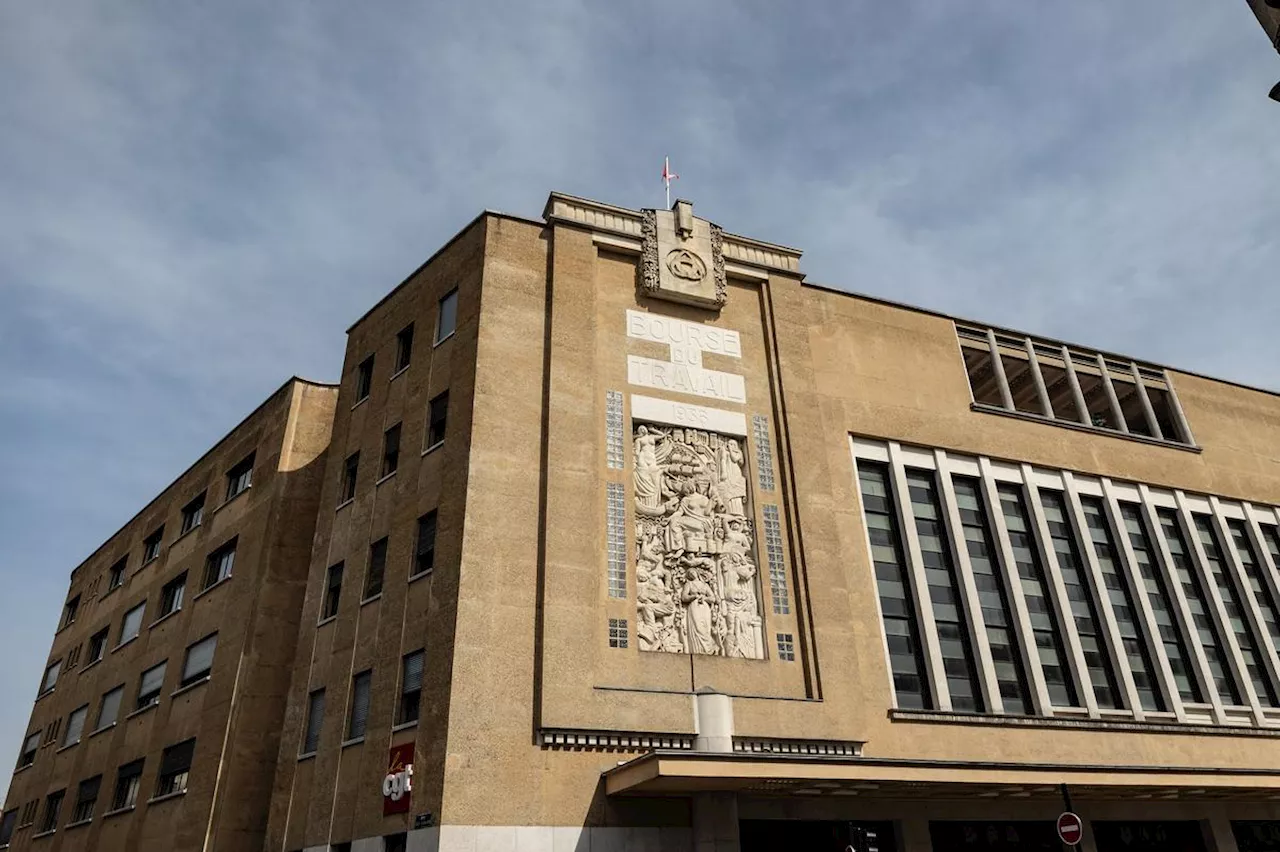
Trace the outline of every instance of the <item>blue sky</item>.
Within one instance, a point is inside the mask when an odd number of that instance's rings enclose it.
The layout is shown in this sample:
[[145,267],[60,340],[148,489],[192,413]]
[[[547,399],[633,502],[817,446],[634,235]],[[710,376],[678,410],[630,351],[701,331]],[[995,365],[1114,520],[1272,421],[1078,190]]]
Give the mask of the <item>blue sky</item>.
[[891,2],[510,3],[425,4],[332,2],[68,3],[0,5],[0,540],[0,751],[0,771],[15,758],[71,569],[292,373],[332,381],[339,372],[345,327],[484,207],[536,217],[552,188],[633,207],[662,205],[662,156],[682,175],[675,189],[728,230],[801,247],[810,279],[1264,386],[1280,387],[1278,316],[1280,107],[1265,98],[1280,65],[1244,2],[1078,0],[1059,4]]

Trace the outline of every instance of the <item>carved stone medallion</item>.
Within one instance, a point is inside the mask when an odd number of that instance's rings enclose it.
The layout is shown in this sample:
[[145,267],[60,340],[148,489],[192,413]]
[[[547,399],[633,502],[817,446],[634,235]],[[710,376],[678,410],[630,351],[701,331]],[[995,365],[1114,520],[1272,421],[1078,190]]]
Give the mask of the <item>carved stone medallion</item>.
[[642,224],[642,285],[648,296],[716,310],[722,307],[726,299],[722,230],[708,221],[693,217],[691,203],[679,199],[670,211],[644,210]]
[[636,521],[637,639],[641,650],[704,654],[753,659],[764,657],[755,539],[743,439],[703,430],[661,427],[640,423],[633,431],[635,515]]

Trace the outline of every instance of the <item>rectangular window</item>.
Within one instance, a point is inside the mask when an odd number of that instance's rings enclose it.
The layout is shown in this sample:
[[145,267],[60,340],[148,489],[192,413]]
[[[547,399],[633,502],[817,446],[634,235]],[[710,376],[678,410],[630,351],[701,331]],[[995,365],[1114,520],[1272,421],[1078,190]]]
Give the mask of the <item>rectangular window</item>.
[[340,505],[354,499],[356,492],[360,455],[358,451],[348,456],[345,461],[340,496]]
[[51,832],[56,830],[59,820],[59,814],[65,795],[65,789],[49,794],[46,798],[44,813],[39,828],[39,833]]
[[365,735],[370,706],[371,671],[367,670],[354,676],[352,682],[352,692],[350,712],[346,739],[351,740],[361,738]]
[[625,460],[623,435],[624,429],[623,406],[623,394],[615,390],[607,390],[606,395],[606,457],[607,467],[611,469],[623,470]]
[[41,740],[41,732],[37,731],[28,735],[24,741],[17,765],[17,768],[21,769],[34,763]]
[[112,800],[111,811],[117,811],[131,809],[136,806],[144,763],[142,758],[120,766],[117,772],[117,779]]
[[162,587],[160,611],[158,618],[162,618],[181,609],[185,591],[185,585],[187,576],[185,571]]
[[371,545],[368,567],[366,574],[362,600],[367,600],[382,593],[388,545],[388,539],[384,537]]
[[785,661],[795,661],[794,641],[793,634],[787,633],[777,633],[776,637],[779,659]]
[[158,704],[164,683],[167,661],[165,661],[145,671],[141,676],[135,710]]
[[1062,492],[1040,489],[1040,496],[1051,540],[1083,652],[1095,698],[1099,707],[1123,710],[1124,706],[1113,664],[1107,648],[1095,601],[1097,594],[1083,560],[1072,524],[1068,516],[1069,510]]
[[1015,485],[1001,484],[998,489],[1001,505],[1035,640],[1042,671],[1052,706],[1080,707],[1063,645],[1055,606],[1049,592],[1049,584],[1033,532],[1022,489]]
[[164,749],[161,759],[155,796],[159,797],[181,793],[187,790],[189,773],[193,760],[196,739],[190,739]]
[[122,619],[118,645],[122,645],[138,636],[142,623],[145,607],[145,601],[126,612]]
[[457,302],[458,294],[456,288],[440,299],[439,304],[436,328],[435,341],[438,344],[453,334],[456,330],[457,310]]
[[1227,523],[1236,551],[1256,600],[1268,633],[1272,640],[1273,646],[1280,649],[1280,608],[1266,579],[1266,569],[1256,553],[1245,522],[1237,519],[1228,519]]
[[41,683],[40,692],[42,695],[54,689],[62,667],[62,660],[57,660],[49,665],[46,669]]
[[906,472],[910,502],[937,629],[947,686],[954,710],[982,713],[985,709],[970,639],[968,622],[963,603],[963,596],[949,547],[949,534],[942,517],[933,472],[909,468]]
[[209,555],[206,562],[202,588],[207,589],[220,582],[232,576],[238,538],[232,540]]
[[369,397],[371,391],[375,359],[371,354],[357,366],[355,389],[356,403],[361,402]]
[[412,323],[397,333],[397,347],[395,369],[397,373],[408,367],[411,363],[414,333],[414,327]]
[[1254,636],[1245,613],[1242,593],[1236,582],[1234,572],[1227,566],[1211,516],[1196,514],[1192,517],[1207,561],[1207,568],[1217,588],[1259,702],[1272,707],[1277,706],[1277,695],[1267,671],[1264,652],[1266,638]]
[[92,819],[100,789],[102,776],[100,775],[84,780],[79,784],[77,798],[71,819],[72,823],[86,822]]
[[606,543],[608,595],[615,598],[626,598],[627,594],[625,499],[625,491],[622,483],[614,482],[606,482]]
[[227,493],[226,500],[230,500],[251,487],[252,477],[255,461],[255,453],[251,454],[228,471],[227,478]]
[[217,641],[217,634],[215,633],[189,646],[186,651],[180,687],[185,687],[210,677]]
[[384,437],[381,477],[385,477],[395,472],[398,468],[401,431],[401,424],[397,423],[385,432]]
[[37,814],[39,804],[39,800],[30,800],[24,805],[18,827],[25,827],[33,824]]
[[1024,666],[1022,651],[1017,629],[991,531],[990,521],[978,479],[954,477],[953,482],[961,525],[979,599],[997,681],[1005,713],[1034,714]]
[[402,660],[401,694],[398,712],[398,723],[402,724],[419,720],[420,704],[425,652],[421,649],[404,656]]
[[783,551],[780,514],[779,507],[775,504],[767,504],[762,507],[765,548],[769,571],[769,582],[773,612],[777,614],[790,614],[790,602]]
[[0,847],[4,847],[8,846],[11,840],[17,824],[17,819],[19,812],[17,808],[5,812],[0,819]]
[[95,730],[101,730],[117,722],[123,694],[123,684],[105,693],[102,697],[96,723]]
[[628,628],[627,619],[622,619],[610,618],[608,621],[609,647],[624,649],[628,647],[629,633]]
[[109,635],[109,627],[102,629],[90,637],[88,644],[88,657],[86,661],[86,665],[99,661],[103,658]]
[[48,725],[45,731],[43,745],[47,746],[55,742],[61,730],[62,719],[58,718]]
[[201,492],[198,496],[188,503],[182,510],[182,516],[180,533],[184,534],[200,526],[207,493]]
[[434,556],[437,525],[437,514],[434,509],[418,519],[418,525],[413,568],[413,576],[418,576],[431,571],[434,565]]
[[1135,592],[1118,550],[1102,499],[1082,495],[1081,503],[1089,538],[1100,569],[1137,694],[1144,710],[1160,712],[1166,710],[1166,704],[1155,674],[1154,655],[1151,640],[1141,625],[1142,621],[1135,604]]
[[901,708],[932,709],[933,704],[924,673],[923,657],[912,593],[889,480],[889,468],[883,464],[860,460],[857,465],[864,516],[870,541],[878,594],[891,667],[896,705]]
[[1241,691],[1232,674],[1225,649],[1226,645],[1212,617],[1210,600],[1198,576],[1176,512],[1172,510],[1159,510],[1158,515],[1165,540],[1173,560],[1173,568],[1192,615],[1193,622],[1220,697],[1227,704],[1238,705],[1242,702]]
[[322,730],[325,705],[325,689],[319,689],[311,692],[309,696],[307,720],[301,754],[314,754],[318,749]]
[[65,747],[79,742],[83,733],[89,705],[83,705],[69,714],[62,744]]
[[108,591],[111,591],[123,585],[127,564],[127,556],[117,561],[109,570],[108,575]]
[[65,603],[63,612],[59,627],[59,630],[64,629],[74,623],[78,612],[80,601],[80,595],[76,595]]
[[67,654],[64,666],[64,670],[69,671],[74,668],[79,660],[82,645],[78,644],[70,649]]
[[341,593],[344,564],[340,562],[328,568],[325,592],[321,613],[321,620],[336,616],[338,611]]
[[143,543],[143,563],[144,565],[158,558],[160,553],[163,538],[164,526],[162,525],[148,536]]
[[427,447],[432,448],[445,440],[448,402],[448,392],[445,391],[430,401],[429,408]]

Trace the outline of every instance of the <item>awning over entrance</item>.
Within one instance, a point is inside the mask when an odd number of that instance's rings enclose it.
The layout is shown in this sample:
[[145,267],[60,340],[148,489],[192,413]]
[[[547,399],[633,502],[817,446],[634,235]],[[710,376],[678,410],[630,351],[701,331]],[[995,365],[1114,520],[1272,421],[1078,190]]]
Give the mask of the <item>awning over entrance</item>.
[[1057,798],[1060,784],[1069,784],[1072,794],[1083,799],[1216,799],[1280,800],[1280,769],[1127,766],[1123,767],[1046,764],[1028,764],[779,755],[653,751],[604,772],[608,795],[677,795],[718,790],[763,795],[955,798]]

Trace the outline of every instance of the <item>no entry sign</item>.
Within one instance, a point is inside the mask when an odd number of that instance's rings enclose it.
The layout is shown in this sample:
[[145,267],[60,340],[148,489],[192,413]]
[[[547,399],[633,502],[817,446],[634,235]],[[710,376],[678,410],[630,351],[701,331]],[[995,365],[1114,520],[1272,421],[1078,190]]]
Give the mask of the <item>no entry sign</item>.
[[1061,814],[1057,821],[1057,830],[1060,838],[1066,845],[1075,846],[1081,842],[1083,834],[1083,826],[1082,821],[1078,815],[1069,811]]

